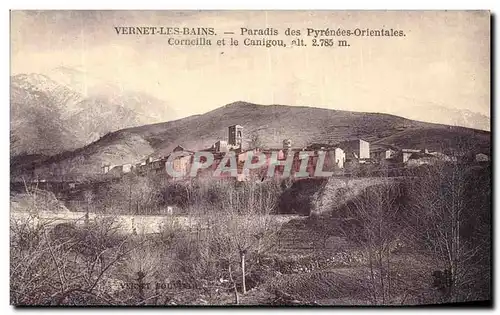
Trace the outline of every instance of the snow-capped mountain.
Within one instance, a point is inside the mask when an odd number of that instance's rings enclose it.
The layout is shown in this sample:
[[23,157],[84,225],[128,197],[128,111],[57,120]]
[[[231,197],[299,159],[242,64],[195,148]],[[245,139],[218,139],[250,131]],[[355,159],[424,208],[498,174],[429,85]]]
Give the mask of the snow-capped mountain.
[[490,131],[490,118],[487,116],[479,113],[464,109],[455,109],[442,106],[432,105],[430,106],[417,106],[410,108],[412,109],[407,108],[398,111],[394,111],[393,114],[394,114],[411,119],[434,123],[439,123],[454,126],[459,126],[477,129],[481,130]]
[[109,132],[130,127],[159,122],[169,116],[164,113],[157,115],[156,107],[165,110],[174,119],[176,114],[169,110],[162,101],[143,93],[129,92],[122,92],[111,85],[94,83],[86,86],[87,91],[81,91],[82,85],[75,84],[76,77],[81,78],[82,73],[76,70],[70,75],[63,76],[68,73],[69,69],[64,73],[59,72],[56,81],[47,75],[39,74],[19,74],[11,77],[11,156],[22,154],[36,154],[53,155],[68,150],[72,150],[93,142]]

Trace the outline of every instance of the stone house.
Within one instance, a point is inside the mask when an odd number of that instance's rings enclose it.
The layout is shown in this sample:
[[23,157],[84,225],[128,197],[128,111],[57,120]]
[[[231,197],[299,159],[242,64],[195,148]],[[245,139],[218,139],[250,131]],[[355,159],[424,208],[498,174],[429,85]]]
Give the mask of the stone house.
[[[167,168],[171,167],[174,172],[183,173],[188,175],[193,160],[194,152],[189,150],[184,149],[182,146],[177,146],[173,151],[173,153],[176,153],[175,157],[176,158],[169,162],[170,154],[165,159],[165,171],[167,172]],[[168,174],[169,178],[171,176],[167,173]]]
[[227,141],[219,140],[216,142],[215,142],[212,148],[213,151],[216,152],[229,152],[229,148],[228,143]]
[[[308,177],[314,177],[319,161],[320,154],[324,154],[325,158],[322,167],[322,171],[327,172],[338,172],[343,168],[345,157],[342,149],[338,148],[328,149],[324,147],[319,148],[313,147],[308,147],[304,149],[291,149],[286,142],[284,149],[268,149],[264,150],[258,149],[247,150],[238,154],[238,167],[239,179],[243,180],[247,178],[255,177],[266,178],[270,167],[274,167],[274,176],[279,177],[283,176],[285,170],[285,166],[276,164],[287,160],[290,156],[292,163],[289,176],[294,177],[297,172],[299,172],[302,164],[301,153],[307,151],[313,153],[308,157],[305,171],[309,174]],[[263,154],[267,162],[257,169],[244,170],[244,165],[248,158],[250,153],[253,155],[252,163],[257,163],[259,158],[259,154]],[[272,160],[273,155],[276,157],[276,161]]]
[[128,164],[119,165],[112,167],[111,168],[106,174],[112,175],[115,176],[119,176],[123,175],[132,171],[133,167],[131,163],[126,163]]
[[422,151],[419,149],[408,149],[405,148],[401,149],[401,158],[402,163],[407,163],[410,157],[411,156],[415,153],[419,153]]
[[362,139],[357,139],[355,140],[351,140],[342,142],[337,146],[344,151],[345,155],[345,160],[355,159],[361,162],[366,159],[370,159],[370,143]]
[[408,158],[406,162],[407,166],[410,167],[414,167],[422,165],[430,165],[434,164],[439,161],[439,158],[434,155],[428,153],[422,152],[415,152],[417,153],[412,153]]
[[373,149],[370,150],[370,158],[376,161],[380,162],[384,160],[392,158],[396,155],[397,151],[397,149],[389,146],[380,146],[380,147]]

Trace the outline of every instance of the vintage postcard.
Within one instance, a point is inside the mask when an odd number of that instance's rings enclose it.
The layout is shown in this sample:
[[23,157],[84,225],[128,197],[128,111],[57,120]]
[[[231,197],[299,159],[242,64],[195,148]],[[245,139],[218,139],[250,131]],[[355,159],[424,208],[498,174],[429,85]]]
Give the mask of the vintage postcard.
[[10,12],[10,304],[17,306],[141,306],[218,305],[313,306],[448,305],[452,304],[491,305],[492,294],[491,234],[490,11],[18,11]]

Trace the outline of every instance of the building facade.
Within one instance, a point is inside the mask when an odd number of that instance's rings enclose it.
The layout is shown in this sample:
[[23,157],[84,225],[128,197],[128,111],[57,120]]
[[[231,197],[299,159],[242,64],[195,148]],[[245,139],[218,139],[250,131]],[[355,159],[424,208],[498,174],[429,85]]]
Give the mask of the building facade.
[[358,161],[370,158],[370,145],[367,141],[360,139],[345,141],[340,143],[338,147],[342,149],[345,153],[345,159],[348,160],[356,159]]
[[228,137],[228,144],[232,150],[237,150],[237,149],[241,150],[243,149],[242,145],[243,141],[243,127],[239,125],[233,125],[228,127],[229,134]]

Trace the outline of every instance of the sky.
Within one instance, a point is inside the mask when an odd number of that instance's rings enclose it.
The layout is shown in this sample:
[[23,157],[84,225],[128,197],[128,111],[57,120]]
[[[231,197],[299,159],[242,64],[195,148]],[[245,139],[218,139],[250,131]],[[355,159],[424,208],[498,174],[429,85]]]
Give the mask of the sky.
[[[163,100],[180,117],[203,113],[235,101],[241,100],[261,104],[276,104],[319,107],[346,110],[403,114],[420,114],[430,106],[441,106],[461,110],[468,110],[490,117],[490,16],[486,12],[442,11],[387,12],[377,11],[202,11],[14,11],[11,15],[11,74],[26,73],[52,74],[55,69],[75,69],[89,81],[89,87],[103,81],[119,86],[123,89],[145,92]],[[175,47],[167,45],[168,36],[117,35],[114,26],[214,27],[218,35],[212,38],[212,46]],[[311,37],[304,36],[306,28],[325,29],[378,29],[382,28],[403,30],[406,37],[348,37],[350,47],[311,47]],[[275,27],[282,35],[286,28],[301,29],[308,47],[246,47],[241,44],[244,38],[260,39],[265,36],[240,36],[240,27],[255,28]],[[240,41],[240,46],[216,46],[215,40],[232,36]],[[288,44],[294,37],[279,36],[267,36],[271,39],[284,39]],[[223,32],[236,32],[225,36]]]

